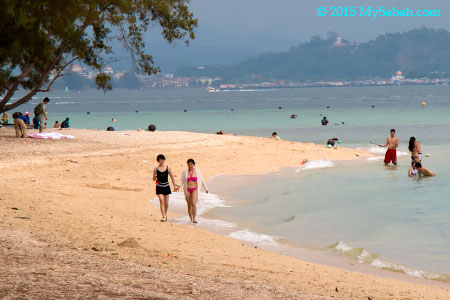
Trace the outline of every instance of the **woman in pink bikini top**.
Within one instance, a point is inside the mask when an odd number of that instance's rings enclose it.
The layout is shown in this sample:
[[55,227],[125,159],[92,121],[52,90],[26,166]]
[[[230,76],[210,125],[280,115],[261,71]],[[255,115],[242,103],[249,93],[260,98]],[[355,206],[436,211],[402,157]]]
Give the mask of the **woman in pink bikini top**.
[[201,173],[198,169],[195,168],[195,162],[192,158],[187,161],[188,169],[183,171],[181,178],[180,186],[182,186],[184,190],[185,197],[188,207],[188,213],[192,223],[197,223],[197,210],[196,206],[198,199],[198,195],[200,187],[208,194],[208,189]]

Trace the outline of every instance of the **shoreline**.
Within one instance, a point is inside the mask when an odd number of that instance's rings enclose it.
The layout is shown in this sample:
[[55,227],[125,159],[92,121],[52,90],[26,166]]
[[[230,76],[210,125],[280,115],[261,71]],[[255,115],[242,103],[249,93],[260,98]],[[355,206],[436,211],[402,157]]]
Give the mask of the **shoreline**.
[[[401,297],[446,299],[450,294],[448,289],[404,282],[396,279],[385,279],[306,262],[264,250],[245,246],[238,241],[193,227],[161,223],[158,209],[149,205],[148,200],[154,198],[154,185],[146,178],[154,165],[153,160],[159,152],[164,152],[178,179],[188,157],[195,157],[207,181],[215,174],[264,174],[278,170],[282,167],[296,165],[306,158],[312,160],[316,158],[345,159],[373,156],[357,150],[341,148],[336,150],[314,145],[287,141],[276,141],[265,138],[234,136],[220,136],[183,132],[158,132],[154,133],[130,131],[110,133],[103,131],[69,129],[61,132],[76,136],[75,140],[48,141],[10,138],[13,131],[0,130],[1,165],[4,173],[9,175],[0,184],[3,191],[0,204],[1,230],[12,230],[17,233],[26,232],[43,240],[51,240],[67,249],[86,249],[91,255],[114,257],[118,259],[135,263],[147,263],[158,269],[193,276],[198,280],[219,277],[236,283],[246,281],[274,286],[280,286],[294,292],[338,299],[372,297],[376,299],[397,299]],[[218,299],[227,298],[224,290],[215,290]],[[275,162],[271,159],[274,155],[282,158]],[[15,172],[19,167],[27,172]],[[169,209],[169,218],[174,217]],[[237,166],[234,161],[243,162]]]
[[[433,271],[417,269],[406,265],[398,264],[390,260],[383,258],[382,262],[387,262],[397,267],[402,267],[406,268],[403,272],[396,269],[391,269],[384,267],[378,267],[374,265],[360,262],[355,258],[348,257],[343,253],[339,254],[337,250],[332,251],[330,246],[320,247],[316,247],[308,246],[286,238],[270,234],[264,231],[254,231],[238,221],[230,221],[215,217],[213,212],[208,215],[209,209],[206,213],[208,217],[212,214],[213,219],[208,219],[211,221],[219,221],[236,225],[231,231],[229,228],[218,228],[214,223],[205,226],[206,230],[226,236],[238,240],[251,247],[256,247],[274,252],[283,255],[289,256],[307,262],[315,263],[327,266],[333,267],[352,272],[357,272],[378,277],[393,279],[399,279],[407,282],[418,283],[450,289],[450,279],[448,274]],[[240,179],[245,180],[249,177],[274,176],[290,176],[299,174],[299,167],[284,167],[277,172],[273,172],[257,175],[242,175],[236,176]],[[371,160],[340,161],[330,161],[336,165],[321,168],[319,167],[310,169],[300,170],[302,173],[307,171],[340,166],[352,166],[366,164],[370,164]],[[427,277],[409,274],[406,272],[413,272],[426,273],[430,276],[440,276],[446,278],[427,278]],[[232,233],[241,231],[245,234],[255,234],[255,241],[250,237],[237,237]],[[213,178],[217,181],[222,177],[231,177],[232,181],[236,181],[235,175],[220,175]],[[245,184],[234,182],[234,187],[239,186],[247,186]],[[226,208],[228,206],[227,201],[223,200]],[[223,198],[219,191],[218,195],[221,200]],[[257,239],[258,235],[262,237],[262,241]],[[364,252],[371,249],[364,248]],[[378,156],[368,157],[371,158],[377,158]],[[211,209],[218,207],[223,207],[219,205]]]

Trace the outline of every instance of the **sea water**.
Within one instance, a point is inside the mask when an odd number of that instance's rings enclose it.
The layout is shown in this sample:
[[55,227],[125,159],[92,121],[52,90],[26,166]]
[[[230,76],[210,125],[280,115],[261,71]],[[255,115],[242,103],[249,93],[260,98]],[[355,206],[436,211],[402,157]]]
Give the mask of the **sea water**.
[[[307,248],[325,250],[351,258],[360,263],[403,272],[414,276],[448,280],[445,274],[450,274],[450,150],[450,86],[395,86],[389,87],[325,88],[226,91],[211,93],[198,89],[119,90],[104,94],[98,91],[50,92],[49,123],[70,117],[72,127],[104,129],[112,125],[118,130],[145,128],[153,122],[159,130],[182,130],[211,133],[220,130],[230,133],[269,137],[274,130],[283,138],[303,142],[313,142],[324,146],[328,138],[337,137],[344,142],[340,146],[363,149],[374,153],[373,158],[355,163],[316,161],[295,168],[264,176],[218,177],[212,181],[212,191],[219,195],[200,199],[200,206],[204,205],[201,221],[209,226],[226,228],[223,232],[229,236],[260,245],[271,245],[288,241]],[[423,153],[431,156],[423,158],[423,165],[436,172],[437,177],[420,179],[407,177],[410,160],[407,145],[410,136],[415,136],[422,144]],[[382,155],[384,150],[370,143],[384,143],[391,128],[395,128],[400,141],[398,167],[385,167],[377,155]],[[174,194],[171,201],[181,212],[184,205],[183,194]],[[39,98],[20,108],[31,112]],[[322,127],[319,122],[324,115],[330,120],[329,126]],[[184,216],[175,222],[187,223],[188,219]],[[290,119],[290,114],[298,114],[297,119]],[[420,105],[425,101],[427,106]]]

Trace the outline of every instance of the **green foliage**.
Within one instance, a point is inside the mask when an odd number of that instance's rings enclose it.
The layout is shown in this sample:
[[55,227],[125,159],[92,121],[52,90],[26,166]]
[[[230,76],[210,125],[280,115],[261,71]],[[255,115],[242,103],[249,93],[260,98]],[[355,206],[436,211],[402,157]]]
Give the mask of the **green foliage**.
[[[77,61],[101,71],[105,64],[103,60],[104,54],[111,54],[113,41],[120,41],[128,52],[135,70],[150,74],[160,71],[154,65],[152,56],[146,53],[144,35],[149,28],[159,28],[163,37],[170,43],[182,39],[193,39],[197,21],[188,8],[189,0],[38,0],[0,0],[0,93],[3,97],[0,101],[0,112],[12,109],[30,100],[36,93],[49,91],[50,87],[71,63]],[[25,96],[13,103],[7,104],[19,87],[30,92]],[[110,85],[107,81],[107,77],[101,76],[98,81],[99,87],[106,91]]]
[[241,63],[229,66],[210,66],[200,70],[193,67],[185,67],[178,70],[176,75],[185,76],[207,76],[211,77],[220,76],[227,82],[254,82],[279,79],[295,81],[322,80],[345,80],[380,77],[387,78],[400,69],[407,76],[427,76],[431,77],[450,73],[450,32],[443,29],[437,30],[423,27],[406,32],[381,35],[374,40],[354,46],[345,40],[346,47],[333,45],[334,40],[326,40],[315,36],[308,42],[292,48],[288,52],[263,54],[255,58],[251,58]]
[[105,94],[107,90],[112,90],[111,80],[111,76],[107,75],[109,74],[102,73],[98,73],[95,78],[95,84],[96,84],[98,89],[102,89]]

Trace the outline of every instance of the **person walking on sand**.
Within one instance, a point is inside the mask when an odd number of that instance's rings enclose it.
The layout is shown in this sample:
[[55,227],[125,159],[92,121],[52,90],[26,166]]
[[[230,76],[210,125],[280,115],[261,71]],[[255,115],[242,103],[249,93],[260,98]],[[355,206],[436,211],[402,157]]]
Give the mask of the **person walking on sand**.
[[51,100],[47,97],[45,97],[43,101],[37,105],[36,106],[34,109],[34,112],[35,116],[39,122],[39,133],[42,133],[45,127],[45,125],[47,118],[47,113],[46,106],[50,101]]
[[178,186],[175,183],[174,177],[169,167],[165,165],[165,157],[163,154],[159,154],[157,157],[158,166],[154,169],[153,174],[153,179],[156,183],[156,194],[160,202],[160,208],[162,216],[161,222],[167,222],[167,215],[169,204],[169,195],[171,194],[171,190],[169,182],[169,175],[176,190]]
[[417,141],[415,137],[411,137],[409,141],[408,149],[410,150],[411,154],[411,158],[413,162],[421,162],[422,160],[422,154],[421,145],[419,141]]
[[383,145],[378,145],[381,147],[388,147],[387,151],[386,151],[384,163],[387,165],[392,162],[395,165],[397,165],[397,159],[396,150],[398,146],[399,142],[398,138],[395,135],[395,129],[391,129],[390,132],[390,137],[388,137],[385,144]]
[[181,181],[180,186],[182,186],[184,190],[185,197],[188,207],[188,212],[191,222],[197,223],[197,205],[199,189],[202,188],[208,194],[208,189],[205,181],[200,171],[195,168],[195,161],[192,159],[188,159],[187,162],[188,169],[183,171],[181,177]]

